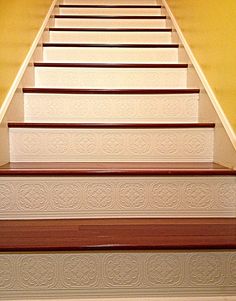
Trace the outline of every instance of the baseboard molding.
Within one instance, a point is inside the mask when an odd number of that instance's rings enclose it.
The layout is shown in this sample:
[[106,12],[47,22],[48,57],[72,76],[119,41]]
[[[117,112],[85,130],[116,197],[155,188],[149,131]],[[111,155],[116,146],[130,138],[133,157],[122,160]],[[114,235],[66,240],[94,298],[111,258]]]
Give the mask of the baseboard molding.
[[186,39],[185,38],[183,33],[166,0],[162,0],[163,3],[175,28],[182,43],[200,79],[211,101],[213,106],[217,113],[221,122],[227,133],[236,151],[236,134],[233,129],[221,107],[218,100],[207,79],[200,65],[196,59]]
[[2,122],[6,112],[17,89],[29,64],[34,53],[39,43],[44,31],[46,27],[53,10],[58,0],[53,0],[53,1],[43,22],[30,48],[25,59],[22,64],[10,89],[5,98],[3,103],[0,108],[0,123]]

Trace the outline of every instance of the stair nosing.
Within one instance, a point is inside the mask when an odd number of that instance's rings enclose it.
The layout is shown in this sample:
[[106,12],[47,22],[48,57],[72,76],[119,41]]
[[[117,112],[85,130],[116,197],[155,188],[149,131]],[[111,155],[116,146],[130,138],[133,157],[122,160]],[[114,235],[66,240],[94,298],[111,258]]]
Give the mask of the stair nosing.
[[129,95],[136,94],[140,95],[141,94],[145,95],[146,94],[154,95],[157,94],[198,94],[200,93],[200,89],[193,89],[189,88],[183,89],[84,89],[64,88],[23,88],[23,93],[31,93],[54,94],[52,93],[59,94],[116,94],[120,95],[129,94]]
[[236,170],[231,169],[211,162],[198,163],[194,162],[195,164],[183,162],[173,163],[153,162],[124,162],[120,163],[116,162],[80,162],[82,163],[74,162],[25,162],[9,163],[0,167],[0,176],[45,176],[49,175],[62,176],[137,176],[135,177],[144,176],[210,176],[217,176],[221,175],[228,176],[236,176]]
[[94,43],[67,43],[53,42],[49,42],[47,43],[43,43],[43,47],[82,47],[86,48],[87,47],[92,48],[90,47],[97,48],[95,47],[100,48],[179,48],[179,44],[174,43],[152,44],[143,43],[137,44],[132,44],[134,43],[126,44],[127,43],[122,44]]
[[29,122],[9,122],[8,125],[9,128],[135,128],[171,128],[213,128],[215,127],[215,123],[61,123],[33,122],[35,123]]
[[50,27],[49,30],[50,31],[90,31],[95,31],[114,32],[171,32],[174,31],[170,28],[84,28],[62,27],[53,27],[55,28]]
[[163,7],[162,5],[95,5],[71,4],[61,4],[57,7],[62,8],[152,8],[156,9],[155,8],[159,9]]
[[54,15],[54,18],[63,19],[158,19],[165,20],[168,18],[165,16],[153,16],[141,15],[137,16],[129,15],[116,16],[108,15]]
[[134,63],[74,63],[66,62],[68,63],[48,62],[35,62],[34,65],[36,67],[51,67],[72,68],[161,68],[188,68],[188,64],[186,63]]

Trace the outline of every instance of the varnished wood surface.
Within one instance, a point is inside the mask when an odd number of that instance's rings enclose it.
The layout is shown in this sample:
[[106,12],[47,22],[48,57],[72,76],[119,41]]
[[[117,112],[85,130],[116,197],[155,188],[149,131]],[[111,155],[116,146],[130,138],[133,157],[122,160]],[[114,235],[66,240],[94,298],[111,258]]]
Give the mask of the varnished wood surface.
[[127,128],[131,129],[141,128],[145,129],[156,128],[214,128],[216,124],[212,123],[120,123],[108,123],[110,122],[104,123],[51,123],[53,122],[49,123],[43,122],[45,123],[33,122],[9,122],[8,125],[9,128],[92,128],[90,129],[98,128],[102,129],[104,128],[115,129],[119,128],[123,129]]
[[69,162],[65,163],[61,162],[21,162],[15,163],[11,162],[0,167],[0,176],[218,176],[222,175],[227,176],[236,176],[236,171],[220,165],[211,162],[195,163],[184,163],[179,162],[175,163],[139,162],[80,162],[82,163],[74,162]]
[[210,219],[205,218],[193,219],[172,219],[164,218],[162,219],[97,219],[75,220],[42,220],[8,221],[0,221],[0,251],[4,252],[25,251],[47,251],[112,250],[141,250],[182,249],[227,249],[236,248],[236,219],[232,218]]
[[67,19],[166,19],[166,16],[149,16],[143,15],[139,16],[127,15],[116,16],[110,15],[55,15],[54,18]]
[[189,64],[183,63],[159,63],[155,64],[139,63],[68,63],[48,62],[35,62],[34,65],[36,67],[48,67],[75,68],[187,68]]
[[172,29],[170,28],[76,28],[64,27],[66,28],[60,27],[52,27],[48,29],[50,30],[49,31],[89,31],[94,31],[98,32],[102,31],[115,32],[172,32]]
[[153,95],[158,94],[198,94],[200,91],[200,89],[192,89],[188,88],[184,89],[89,89],[67,88],[37,88],[31,87],[33,88],[23,88],[23,93],[37,93],[68,94],[123,94],[138,94],[136,95],[145,94],[149,94]]
[[43,47],[69,47],[84,48],[82,47],[91,48],[179,48],[179,44],[156,44],[140,44],[142,43],[136,44],[124,44],[126,43],[118,44],[113,44],[109,43],[103,44],[105,43],[71,43],[53,43],[49,42],[51,43],[43,43]]
[[59,7],[62,8],[154,8],[154,9],[158,8],[162,8],[162,6],[160,5],[92,5],[68,4],[60,4]]

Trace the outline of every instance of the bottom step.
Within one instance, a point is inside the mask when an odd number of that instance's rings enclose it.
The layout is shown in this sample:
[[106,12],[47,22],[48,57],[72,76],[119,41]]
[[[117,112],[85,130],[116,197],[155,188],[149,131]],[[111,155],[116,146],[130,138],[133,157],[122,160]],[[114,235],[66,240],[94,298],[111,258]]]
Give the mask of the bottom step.
[[95,220],[4,221],[0,221],[0,298],[10,300],[28,298],[90,298],[121,297],[196,296],[205,296],[236,295],[236,219],[113,219]]

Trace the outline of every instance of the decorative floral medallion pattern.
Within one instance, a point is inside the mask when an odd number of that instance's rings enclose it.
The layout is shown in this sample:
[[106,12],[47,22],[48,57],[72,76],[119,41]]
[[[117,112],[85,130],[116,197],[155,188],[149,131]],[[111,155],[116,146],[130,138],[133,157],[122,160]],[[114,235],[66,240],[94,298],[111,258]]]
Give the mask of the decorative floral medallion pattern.
[[14,263],[7,257],[3,255],[1,256],[0,257],[0,290],[10,288],[15,280],[14,269]]
[[32,296],[34,292],[41,296],[49,299],[52,295],[59,299],[62,293],[68,296],[79,296],[88,297],[92,295],[102,297],[109,295],[118,297],[121,293],[132,296],[149,295],[163,296],[171,293],[185,295],[206,293],[215,295],[222,292],[236,295],[236,255],[235,251],[200,252],[183,251],[179,252],[174,251],[106,252],[81,252],[33,254],[22,253],[16,254],[0,254],[0,296],[10,300],[16,299],[20,297]]
[[192,255],[189,260],[188,264],[190,272],[189,276],[190,278],[190,282],[195,285],[200,285],[205,286],[203,285],[213,286],[222,283],[225,277],[223,267],[223,263],[220,257],[212,254],[202,255],[198,254],[200,255]]
[[65,257],[63,261],[63,272],[65,285],[69,287],[92,287],[96,284],[98,276],[98,267],[97,263],[96,256],[86,255],[70,255]]
[[139,281],[140,273],[140,269],[138,259],[135,255],[125,255],[119,254],[121,255],[113,254],[115,255],[110,255],[105,258],[104,263],[104,274],[106,281],[109,286],[136,286]]
[[20,272],[21,276],[21,281],[22,287],[35,288],[49,288],[55,285],[57,279],[56,262],[52,256],[46,255],[25,255],[20,258],[19,267]]
[[153,255],[149,257],[146,263],[147,275],[148,281],[153,284],[165,286],[173,285],[179,285],[182,279],[183,273],[182,271],[183,269],[181,261],[181,257],[177,255],[167,255],[161,254],[163,255]]

